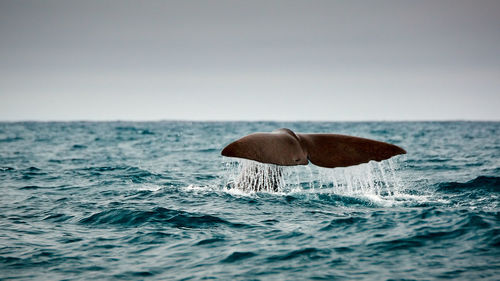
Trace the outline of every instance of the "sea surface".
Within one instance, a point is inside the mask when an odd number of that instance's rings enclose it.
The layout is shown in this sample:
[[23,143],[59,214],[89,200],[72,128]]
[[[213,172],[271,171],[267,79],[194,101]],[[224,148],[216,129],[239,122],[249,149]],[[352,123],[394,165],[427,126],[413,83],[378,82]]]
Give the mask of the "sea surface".
[[[394,280],[500,280],[500,122],[166,122],[36,122],[0,123],[0,278],[4,280]],[[225,145],[242,136],[259,131],[270,131],[282,127],[290,128],[296,132],[335,133],[359,136],[393,143],[404,148],[408,153],[379,163],[373,162],[347,168],[326,169],[312,166],[284,167],[279,192],[252,192],[238,188],[238,174],[242,168],[257,163],[222,157],[219,152]]]

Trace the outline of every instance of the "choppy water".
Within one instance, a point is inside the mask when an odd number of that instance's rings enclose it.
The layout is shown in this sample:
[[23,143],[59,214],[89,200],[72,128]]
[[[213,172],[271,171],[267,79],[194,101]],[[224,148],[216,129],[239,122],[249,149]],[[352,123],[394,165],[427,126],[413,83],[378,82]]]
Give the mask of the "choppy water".
[[[211,279],[234,280],[352,279],[363,280],[406,279],[498,279],[500,275],[500,175],[500,123],[453,122],[307,123],[253,122],[154,122],[150,123],[108,122],[24,123],[0,123],[0,279],[73,280],[105,279],[187,280]],[[325,132],[355,135],[394,143],[406,149],[409,153],[381,163],[370,163],[348,168],[326,169],[312,166],[286,167],[281,174],[279,192],[255,192],[236,188],[245,178],[237,175],[240,168],[253,163],[232,161],[219,155],[223,146],[244,135],[258,131],[270,131],[285,126],[297,132]]]

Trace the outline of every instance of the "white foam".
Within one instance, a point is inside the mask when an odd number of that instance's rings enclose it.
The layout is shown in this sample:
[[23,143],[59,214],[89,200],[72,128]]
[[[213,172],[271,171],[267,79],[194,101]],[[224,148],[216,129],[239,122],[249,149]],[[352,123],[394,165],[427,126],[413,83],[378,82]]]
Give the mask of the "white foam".
[[228,167],[235,171],[229,175],[229,180],[227,185],[231,189],[235,189],[250,192],[262,191],[269,192],[277,192],[281,191],[285,185],[285,179],[282,167],[275,165],[258,163],[253,161],[241,160],[236,167],[229,165]]
[[228,174],[226,188],[236,194],[244,193],[267,192],[282,194],[292,193],[325,194],[325,193],[358,198],[370,201],[378,205],[387,206],[406,204],[410,201],[416,203],[422,203],[432,201],[429,195],[418,195],[408,194],[401,178],[398,173],[398,165],[391,160],[379,162],[372,162],[344,168],[323,168],[315,166],[302,166],[284,167],[268,164],[264,164],[253,161],[240,159],[235,162],[227,162],[226,166]]
[[208,189],[210,187],[204,186],[199,186],[191,184],[192,185],[189,185],[181,188],[184,190],[187,191],[204,191]]
[[151,191],[155,192],[160,190],[165,187],[164,186],[149,184],[141,184],[137,189],[137,190],[142,191]]

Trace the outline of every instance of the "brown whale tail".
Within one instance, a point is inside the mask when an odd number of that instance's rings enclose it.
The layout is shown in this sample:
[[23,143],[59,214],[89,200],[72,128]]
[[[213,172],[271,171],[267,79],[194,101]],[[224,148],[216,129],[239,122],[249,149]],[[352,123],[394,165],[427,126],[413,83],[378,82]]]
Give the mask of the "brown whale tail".
[[302,165],[306,165],[310,162],[318,166],[330,168],[351,166],[372,161],[381,161],[400,154],[406,154],[405,150],[395,145],[374,140],[350,136],[334,134],[296,134],[288,129],[280,129],[270,133],[256,133],[246,136],[231,143],[224,148],[221,153],[224,156],[248,159],[264,163],[286,166]]

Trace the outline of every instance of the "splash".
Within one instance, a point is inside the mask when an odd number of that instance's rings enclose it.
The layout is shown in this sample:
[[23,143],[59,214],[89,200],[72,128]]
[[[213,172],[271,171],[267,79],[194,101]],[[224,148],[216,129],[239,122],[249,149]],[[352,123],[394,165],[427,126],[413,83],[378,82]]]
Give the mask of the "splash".
[[[227,186],[233,188],[249,192],[265,191],[266,192],[278,192],[282,191],[285,184],[283,171],[283,167],[277,165],[267,164],[246,160],[239,160],[236,165],[237,173],[231,175],[230,180]],[[235,170],[233,165],[230,169]]]
[[397,175],[392,160],[381,162],[372,162],[351,167],[344,168],[328,169],[322,168],[318,169],[319,187],[326,188],[333,188],[334,193],[344,195],[364,195],[382,197],[390,197],[399,196],[404,188],[401,183],[400,179]]
[[269,192],[329,192],[340,195],[351,196],[357,196],[362,195],[366,197],[395,197],[402,196],[403,186],[400,179],[397,175],[397,168],[394,162],[391,160],[380,162],[372,162],[351,167],[330,169],[313,166],[300,166],[286,167],[269,164],[265,164],[248,160],[240,159],[235,162],[230,162],[226,163],[226,167],[229,174],[226,186],[229,189],[237,189],[246,192],[256,192],[260,191]]

